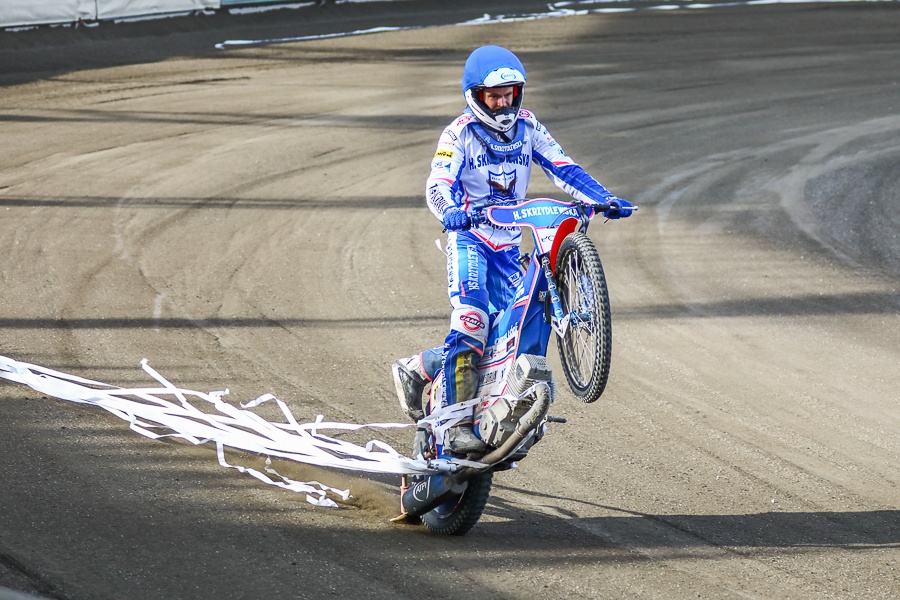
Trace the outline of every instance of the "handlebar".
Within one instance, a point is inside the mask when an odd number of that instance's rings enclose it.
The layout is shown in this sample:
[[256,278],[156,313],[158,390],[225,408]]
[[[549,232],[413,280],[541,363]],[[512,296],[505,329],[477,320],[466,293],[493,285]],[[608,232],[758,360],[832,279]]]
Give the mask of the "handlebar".
[[[587,202],[576,199],[566,200],[566,202],[577,208],[581,219],[585,227],[590,219],[598,213],[603,213],[612,208],[612,203],[601,203]],[[490,222],[486,214],[487,209],[496,206],[507,206],[514,202],[526,202],[530,199],[525,198],[512,201],[487,201],[483,204],[472,209],[469,215],[471,224],[465,229],[470,229]],[[635,212],[639,207],[636,206],[632,206],[627,209]],[[589,207],[592,212],[592,214],[587,210]]]
[[[565,201],[576,207],[583,218],[588,218],[587,208],[590,207],[594,212],[594,214],[601,213],[613,208],[612,203],[599,203],[587,202],[575,199]],[[473,209],[469,215],[473,226],[475,226],[489,222],[485,213],[488,208],[495,206],[503,206],[509,204],[509,202],[488,201],[483,204]],[[628,210],[636,211],[639,207],[631,205]],[[517,201],[524,202],[529,199],[521,199]]]

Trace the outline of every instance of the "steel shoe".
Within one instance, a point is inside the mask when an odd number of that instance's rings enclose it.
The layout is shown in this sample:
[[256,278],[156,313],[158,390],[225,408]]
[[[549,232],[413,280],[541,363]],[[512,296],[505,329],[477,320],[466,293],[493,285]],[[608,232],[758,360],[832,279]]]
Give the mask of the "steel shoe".
[[393,363],[391,367],[395,387],[401,410],[416,422],[425,417],[422,408],[422,397],[426,383],[425,378],[407,367],[403,360],[398,360]]

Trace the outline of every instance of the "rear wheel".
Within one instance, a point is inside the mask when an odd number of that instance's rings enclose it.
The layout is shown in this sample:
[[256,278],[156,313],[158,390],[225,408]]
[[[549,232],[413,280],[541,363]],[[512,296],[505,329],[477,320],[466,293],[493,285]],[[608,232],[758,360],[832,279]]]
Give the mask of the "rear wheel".
[[582,401],[588,403],[593,402],[601,396],[607,383],[610,369],[612,342],[610,308],[606,281],[599,255],[592,241],[583,233],[575,232],[565,237],[559,249],[556,268],[556,279],[563,313],[570,317],[565,335],[556,339],[563,369],[570,389]]
[[477,522],[482,514],[487,502],[492,482],[493,471],[487,471],[477,475],[468,481],[465,489],[461,495],[453,497],[421,517],[423,523],[428,530],[440,534],[461,536],[466,534]]
[[[438,534],[463,536],[476,524],[483,512],[487,502],[492,482],[493,471],[487,471],[477,475],[468,481],[462,493],[454,496],[419,518],[421,522],[428,530]],[[431,443],[432,437],[423,429],[418,429],[413,449],[413,456],[425,455],[427,448],[432,448]],[[414,477],[412,481],[418,481],[422,477]]]

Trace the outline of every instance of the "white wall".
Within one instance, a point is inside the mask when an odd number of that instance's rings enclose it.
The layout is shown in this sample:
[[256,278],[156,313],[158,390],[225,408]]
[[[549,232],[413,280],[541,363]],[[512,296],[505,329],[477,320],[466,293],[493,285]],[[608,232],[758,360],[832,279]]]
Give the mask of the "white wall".
[[96,6],[97,0],[0,0],[0,25],[21,25],[77,21],[79,19],[91,19],[96,18]]
[[105,19],[209,8],[219,8],[221,0],[0,0],[0,26],[12,26],[74,22],[80,19],[90,20]]
[[129,16],[144,15],[207,8],[218,8],[221,0],[97,0],[98,10],[97,19],[108,19]]

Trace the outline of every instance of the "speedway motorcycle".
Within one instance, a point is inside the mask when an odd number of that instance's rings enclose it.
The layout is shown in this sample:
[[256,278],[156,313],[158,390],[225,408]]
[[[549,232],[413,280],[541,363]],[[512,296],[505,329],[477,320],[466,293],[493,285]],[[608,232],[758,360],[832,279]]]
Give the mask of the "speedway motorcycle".
[[[473,215],[473,222],[487,221],[501,227],[515,227],[532,232],[534,247],[529,255],[523,255],[524,280],[511,304],[493,316],[485,352],[477,365],[479,381],[475,399],[444,406],[441,375],[433,383],[425,409],[426,416],[418,422],[412,457],[424,460],[433,474],[404,476],[401,485],[401,515],[393,520],[422,525],[434,533],[463,536],[479,519],[487,502],[494,473],[515,467],[544,436],[550,423],[565,423],[565,419],[548,414],[556,395],[556,382],[546,358],[550,337],[555,333],[560,361],[569,389],[584,403],[594,402],[601,396],[607,383],[611,358],[611,320],[607,286],[598,251],[585,233],[592,218],[611,206],[537,198],[510,205],[489,204]],[[444,442],[447,429],[462,420],[473,418],[475,430],[489,448],[483,456],[453,454]]]

